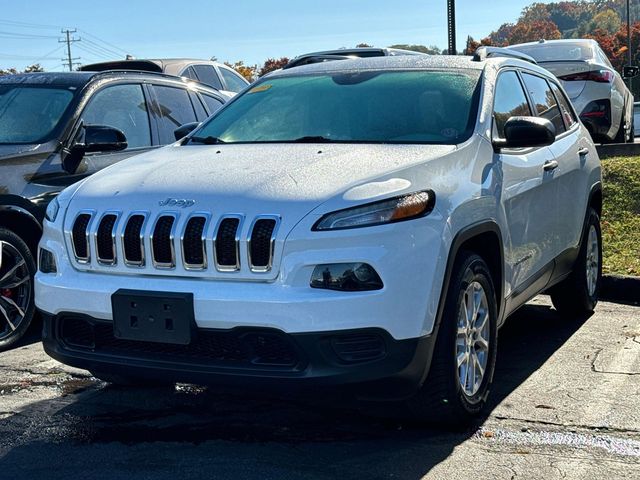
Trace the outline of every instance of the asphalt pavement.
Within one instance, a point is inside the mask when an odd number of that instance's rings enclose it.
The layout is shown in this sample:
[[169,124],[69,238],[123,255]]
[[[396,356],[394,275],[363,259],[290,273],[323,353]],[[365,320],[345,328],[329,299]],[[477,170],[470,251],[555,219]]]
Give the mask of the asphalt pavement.
[[488,414],[465,431],[449,431],[376,418],[334,398],[286,398],[184,385],[163,389],[125,389],[112,387],[91,377],[87,372],[63,366],[44,354],[36,330],[20,347],[0,354],[0,479],[231,479],[515,479],[640,479],[640,307],[600,303],[595,314],[585,322],[561,318],[544,297],[539,297],[512,317],[500,332],[497,367]]

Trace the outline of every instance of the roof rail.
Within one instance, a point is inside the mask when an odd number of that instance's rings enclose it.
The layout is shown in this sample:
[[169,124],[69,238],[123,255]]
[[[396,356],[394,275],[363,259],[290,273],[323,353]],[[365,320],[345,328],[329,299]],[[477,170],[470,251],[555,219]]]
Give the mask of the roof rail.
[[526,61],[533,64],[537,64],[536,60],[530,56],[512,49],[498,47],[482,46],[476,50],[473,57],[473,61],[484,61],[490,57],[505,57],[514,58]]
[[331,54],[316,55],[310,54],[312,55],[304,55],[297,57],[293,59],[288,63],[282,67],[283,70],[299,66],[330,61],[339,60],[343,60],[356,58],[355,56],[345,55],[329,55]]

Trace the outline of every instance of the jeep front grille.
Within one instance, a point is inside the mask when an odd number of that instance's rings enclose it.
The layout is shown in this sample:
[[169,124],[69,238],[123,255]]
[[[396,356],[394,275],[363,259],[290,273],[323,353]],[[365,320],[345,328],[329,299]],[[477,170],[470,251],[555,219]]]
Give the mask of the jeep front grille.
[[81,263],[88,263],[90,260],[90,252],[88,231],[88,227],[92,217],[91,213],[82,213],[77,216],[72,228],[73,244],[74,253],[77,261]]
[[223,214],[216,218],[207,212],[197,212],[185,217],[178,212],[165,212],[156,217],[142,211],[132,212],[127,215],[121,212],[109,211],[99,214],[92,211],[83,211],[78,214],[70,228],[71,244],[76,261],[81,264],[92,264],[92,252],[98,265],[116,266],[120,263],[127,267],[140,269],[149,267],[157,270],[181,268],[192,271],[238,272],[242,270],[253,273],[265,273],[271,270],[275,253],[275,240],[280,220],[277,215],[262,215],[255,217],[247,231],[243,228],[245,217],[239,214]]
[[155,225],[151,239],[152,255],[154,265],[158,268],[175,268],[175,251],[173,242],[174,238],[173,228],[176,220],[175,216],[171,215],[163,215],[158,218]]
[[117,214],[109,213],[103,216],[99,224],[95,239],[97,254],[97,258],[98,262],[104,265],[112,265],[116,264],[115,226],[118,218]]

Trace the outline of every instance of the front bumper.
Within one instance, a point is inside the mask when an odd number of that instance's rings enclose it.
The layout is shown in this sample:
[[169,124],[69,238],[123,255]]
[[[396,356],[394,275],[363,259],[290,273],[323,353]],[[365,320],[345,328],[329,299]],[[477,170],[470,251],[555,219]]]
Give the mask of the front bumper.
[[361,397],[380,399],[400,399],[411,395],[425,378],[432,356],[435,337],[429,336],[395,341],[384,329],[371,328],[291,334],[274,329],[250,327],[227,329],[198,329],[192,343],[186,346],[114,339],[112,322],[72,313],[53,315],[44,313],[43,344],[48,354],[62,363],[96,372],[105,372],[133,377],[168,380],[174,382],[240,386],[244,389],[271,388],[278,390],[305,389],[326,386],[338,386],[351,389]]

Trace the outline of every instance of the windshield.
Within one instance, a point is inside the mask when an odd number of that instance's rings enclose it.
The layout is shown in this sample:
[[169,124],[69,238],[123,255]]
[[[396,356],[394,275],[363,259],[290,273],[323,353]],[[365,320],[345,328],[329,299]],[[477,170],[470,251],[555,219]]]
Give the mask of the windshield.
[[40,143],[46,141],[58,124],[64,112],[75,94],[66,87],[10,85],[0,85],[0,144]]
[[208,143],[318,142],[417,143],[456,144],[468,139],[473,131],[477,109],[480,71],[449,72],[435,71],[361,71],[354,73],[339,73],[277,77],[265,80],[247,91],[229,104],[195,133],[193,140]]
[[537,62],[554,61],[564,61],[587,60],[594,58],[593,50],[590,46],[570,43],[561,43],[559,44],[541,44],[526,46],[522,46],[512,47],[513,49],[526,54],[534,58]]

